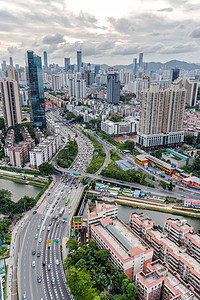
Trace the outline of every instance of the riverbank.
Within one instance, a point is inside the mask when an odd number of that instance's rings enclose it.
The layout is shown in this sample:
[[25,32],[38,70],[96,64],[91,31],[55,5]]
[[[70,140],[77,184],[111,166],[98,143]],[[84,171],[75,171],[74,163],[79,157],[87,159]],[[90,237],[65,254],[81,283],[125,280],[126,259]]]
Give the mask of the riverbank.
[[[162,212],[178,215],[191,217],[194,218],[200,219],[200,211],[192,208],[191,207],[190,211],[185,209],[184,207],[180,207],[176,206],[172,203],[167,204],[163,202],[155,201],[152,199],[147,199],[135,198],[127,196],[119,195],[112,197],[109,195],[102,195],[101,199],[106,201],[114,201],[118,203],[119,204],[124,205],[131,206],[135,208],[140,208]],[[100,195],[99,191],[90,190],[91,193],[98,195]]]

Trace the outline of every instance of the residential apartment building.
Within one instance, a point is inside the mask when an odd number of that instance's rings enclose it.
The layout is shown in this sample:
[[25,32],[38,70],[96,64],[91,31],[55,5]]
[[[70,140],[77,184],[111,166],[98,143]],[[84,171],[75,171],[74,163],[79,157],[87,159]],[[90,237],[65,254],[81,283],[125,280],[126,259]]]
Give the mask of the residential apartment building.
[[184,88],[180,88],[179,85],[173,84],[170,89],[163,90],[159,89],[159,85],[151,85],[149,89],[141,93],[142,97],[141,104],[141,112],[139,130],[137,138],[137,144],[142,148],[147,150],[154,149],[162,147],[174,146],[183,143],[184,139],[183,124],[185,102],[186,100],[186,91]]
[[15,137],[14,133],[14,129],[10,129],[7,134],[5,141],[5,145],[4,150],[6,156],[9,156],[9,153],[8,152],[10,148],[14,145]]
[[138,291],[137,296],[137,300],[165,300],[163,299],[196,300],[200,297],[195,293],[193,289],[190,285],[185,283],[176,272],[172,271],[166,263],[159,261],[161,260],[157,260],[147,265],[147,270],[146,275],[143,271],[136,274],[136,279],[135,284]]
[[109,258],[112,264],[125,273],[131,280],[135,280],[135,277],[138,272],[142,271],[146,272],[147,264],[152,261],[153,253],[153,249],[147,247],[133,231],[118,218],[112,219],[107,217],[100,220],[98,224],[91,225],[91,235],[92,239],[96,242],[97,247],[109,250],[110,254]]
[[34,148],[35,144],[35,140],[33,139],[32,139],[28,141],[23,141],[12,147],[8,150],[8,155],[10,160],[10,164],[13,166],[18,167],[23,167],[30,159],[30,150]]
[[186,99],[186,103],[190,106],[196,106],[197,99],[198,87],[198,80],[195,80],[195,78],[185,78],[184,82],[184,86],[187,91]]
[[143,239],[145,240],[146,238],[146,234],[147,230],[152,229],[153,227],[154,221],[147,216],[146,214],[142,213],[134,213],[130,214],[130,221],[129,225],[132,230]]
[[186,233],[192,233],[194,228],[186,222],[188,221],[184,219],[176,219],[168,218],[168,219],[164,221],[164,232],[167,232],[168,234],[168,238],[181,245],[183,245]]
[[200,263],[194,258],[186,252],[186,248],[182,246],[178,246],[175,242],[171,241],[167,236],[167,234],[163,233],[159,230],[154,230],[152,229],[147,231],[146,240],[147,244],[149,244],[154,250],[154,255],[158,258],[167,263],[172,270],[176,272],[180,275],[181,279],[188,283],[194,288],[197,293],[200,293]]
[[95,201],[95,204],[91,203],[87,203],[87,213],[88,231],[90,236],[91,234],[91,225],[94,224],[98,223],[102,218],[110,217],[112,219],[117,217],[118,215],[118,207],[117,203],[113,202],[114,203],[108,202],[101,202]]
[[39,165],[45,162],[47,162],[51,160],[52,158],[58,151],[61,147],[61,138],[59,134],[55,136],[50,136],[46,139],[44,140],[36,147],[31,151],[30,152],[30,164],[31,168],[33,168],[38,169]]
[[8,67],[5,71],[6,78],[0,80],[1,95],[2,99],[3,107],[4,118],[5,124],[7,128],[16,124],[22,122],[21,103],[21,99],[19,87],[19,80],[18,73],[16,69],[12,67]]
[[187,233],[184,238],[184,242],[183,245],[186,249],[187,252],[192,256],[199,261],[200,261],[200,235],[197,233]]

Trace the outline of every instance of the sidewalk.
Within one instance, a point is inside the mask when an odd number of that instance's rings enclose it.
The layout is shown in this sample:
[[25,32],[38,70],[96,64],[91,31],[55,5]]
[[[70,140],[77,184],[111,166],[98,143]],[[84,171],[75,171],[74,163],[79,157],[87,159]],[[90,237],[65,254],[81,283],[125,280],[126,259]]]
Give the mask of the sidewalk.
[[64,237],[62,240],[62,259],[65,260],[67,256],[69,251],[67,247],[66,246],[67,240],[68,242],[68,237]]

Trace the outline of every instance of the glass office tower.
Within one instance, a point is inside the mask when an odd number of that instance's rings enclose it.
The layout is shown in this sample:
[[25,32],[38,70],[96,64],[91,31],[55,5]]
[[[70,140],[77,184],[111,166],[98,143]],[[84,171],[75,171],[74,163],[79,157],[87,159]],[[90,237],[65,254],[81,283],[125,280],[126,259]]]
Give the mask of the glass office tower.
[[42,67],[41,58],[40,56],[35,55],[33,51],[29,50],[26,57],[27,63],[27,77],[29,94],[30,104],[30,111],[31,121],[36,125],[42,130],[46,127],[45,106],[44,94],[43,81]]

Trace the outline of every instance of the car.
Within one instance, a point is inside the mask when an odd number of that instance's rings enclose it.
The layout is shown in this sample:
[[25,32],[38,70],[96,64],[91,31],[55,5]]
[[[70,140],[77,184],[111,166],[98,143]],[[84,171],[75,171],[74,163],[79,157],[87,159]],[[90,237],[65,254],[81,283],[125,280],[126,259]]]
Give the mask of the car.
[[50,249],[50,244],[48,244],[48,249]]
[[69,211],[69,216],[71,212],[72,211]]
[[46,210],[50,209],[49,208],[49,206],[47,206]]
[[40,244],[42,242],[42,238],[40,238],[39,241]]
[[52,222],[50,222],[49,225],[50,227],[52,224]]
[[32,267],[35,267],[35,261],[32,261]]
[[50,205],[52,202],[52,200],[50,200]]
[[35,255],[36,254],[36,250],[34,248],[32,251],[32,255]]
[[44,266],[46,265],[45,260],[42,261],[42,262],[43,267]]
[[58,202],[58,201],[56,201],[55,203],[57,206]]
[[52,219],[55,219],[55,215],[54,216],[53,214]]
[[44,220],[45,216],[43,214],[42,219],[43,220]]
[[45,230],[45,226],[43,226],[42,230],[44,231]]
[[52,280],[52,285],[55,285],[55,278],[52,278],[51,282]]
[[51,227],[49,226],[47,230],[50,231]]
[[25,300],[27,300],[26,294],[23,294],[23,295],[22,299]]
[[41,256],[41,252],[39,251],[38,250],[37,257],[40,257]]
[[40,230],[40,226],[39,224],[37,230]]
[[46,195],[50,196],[50,192]]
[[38,212],[36,211],[34,211],[33,214],[34,215]]
[[38,283],[41,283],[41,277],[39,275],[37,278]]
[[69,205],[69,210],[71,207],[71,205]]
[[36,234],[35,237],[36,240],[38,238],[38,234]]
[[60,207],[58,207],[57,209],[59,212],[60,208]]
[[51,267],[49,263],[47,266],[47,270],[50,271],[51,269]]
[[55,208],[55,205],[53,205],[52,208]]
[[52,215],[53,211],[52,209],[50,213],[51,213]]

